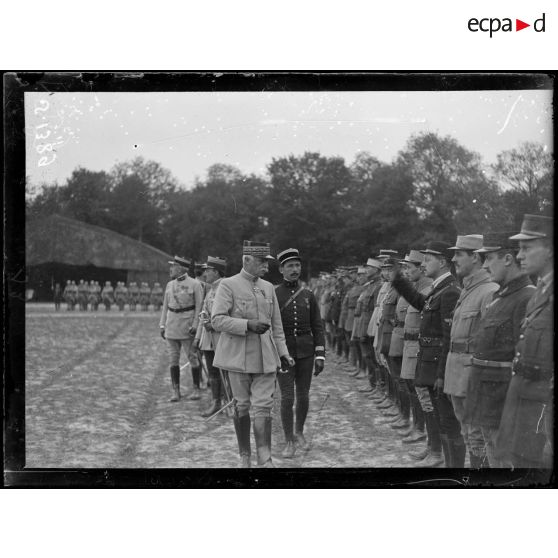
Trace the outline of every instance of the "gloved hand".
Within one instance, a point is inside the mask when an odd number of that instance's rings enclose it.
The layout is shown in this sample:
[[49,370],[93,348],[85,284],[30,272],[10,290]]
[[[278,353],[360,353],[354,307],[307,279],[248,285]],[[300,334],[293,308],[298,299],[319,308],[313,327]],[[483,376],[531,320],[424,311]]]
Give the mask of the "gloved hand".
[[295,362],[293,358],[289,356],[282,356],[281,358],[280,356],[281,365],[281,369],[284,373],[288,371],[290,367],[294,366]]
[[264,333],[269,329],[270,325],[269,323],[264,322],[257,320],[248,320],[247,325],[248,330],[254,332],[258,334],[262,334]]
[[199,344],[200,340],[197,338],[195,338],[192,343],[192,349],[197,350],[199,348]]
[[196,328],[192,326],[192,327],[189,328],[188,333],[192,336],[194,336],[196,334],[197,328]]
[[317,359],[315,360],[314,371],[314,376],[318,376],[324,369],[325,363],[325,361],[321,359]]
[[165,330],[164,328],[160,328],[160,334],[163,339],[166,339],[165,334]]

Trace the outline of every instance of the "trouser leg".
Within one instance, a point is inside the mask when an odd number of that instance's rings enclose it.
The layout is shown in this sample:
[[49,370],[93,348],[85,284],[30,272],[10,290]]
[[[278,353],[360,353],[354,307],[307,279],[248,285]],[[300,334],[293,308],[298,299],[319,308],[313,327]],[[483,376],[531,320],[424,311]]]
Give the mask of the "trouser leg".
[[[488,466],[485,443],[480,427],[465,423],[465,397],[451,395],[451,401],[454,413],[460,425],[460,436],[452,436],[454,445],[458,450],[459,454],[464,453],[461,447],[464,442],[466,448],[469,452],[471,468],[479,468]],[[461,465],[454,465],[457,467]]]
[[296,364],[295,382],[296,392],[296,413],[295,432],[301,434],[303,433],[305,423],[309,408],[309,395],[311,384],[314,361],[314,356],[302,359],[297,359]]
[[293,423],[294,417],[293,413],[294,399],[294,387],[296,364],[286,372],[277,374],[277,380],[280,390],[281,397],[280,404],[280,411],[282,426],[286,442],[293,441]]

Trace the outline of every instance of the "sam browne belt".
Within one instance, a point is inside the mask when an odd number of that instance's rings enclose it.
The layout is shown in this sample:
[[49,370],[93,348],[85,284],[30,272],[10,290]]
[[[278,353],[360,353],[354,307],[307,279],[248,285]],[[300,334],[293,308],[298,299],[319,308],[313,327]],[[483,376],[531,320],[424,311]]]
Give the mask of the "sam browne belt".
[[195,305],[191,305],[193,306],[190,306],[182,308],[177,308],[179,309],[168,307],[168,310],[175,313],[181,313],[191,311],[195,309]]

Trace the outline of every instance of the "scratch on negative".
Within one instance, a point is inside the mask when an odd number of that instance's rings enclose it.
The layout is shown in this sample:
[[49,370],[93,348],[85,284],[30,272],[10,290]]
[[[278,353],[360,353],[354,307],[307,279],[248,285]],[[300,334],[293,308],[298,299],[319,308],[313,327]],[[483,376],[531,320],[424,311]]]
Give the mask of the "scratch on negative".
[[499,135],[504,131],[508,124],[512,114],[518,102],[522,99],[521,93],[512,106],[502,127],[497,133]]

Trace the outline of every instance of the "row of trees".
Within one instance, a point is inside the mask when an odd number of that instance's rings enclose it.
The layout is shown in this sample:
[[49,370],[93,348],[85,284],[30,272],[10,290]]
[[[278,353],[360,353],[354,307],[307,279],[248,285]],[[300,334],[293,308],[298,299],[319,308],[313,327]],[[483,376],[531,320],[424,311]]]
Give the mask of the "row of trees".
[[388,165],[367,152],[360,152],[349,166],[342,157],[326,157],[313,152],[271,159],[266,177],[242,174],[236,167],[219,164],[210,167],[205,178],[187,190],[160,164],[139,158],[116,165],[110,172],[93,172],[83,168],[76,169],[65,184],[44,186],[37,195],[27,197],[27,218],[58,213],[117,231],[164,250],[201,260],[209,254],[226,257],[239,267],[242,239],[271,241],[274,252],[290,246],[298,247],[307,259],[311,274],[336,264],[361,262],[380,248],[388,246],[403,250],[410,246],[420,247],[431,237],[453,241],[457,234],[518,229],[524,213],[546,211],[552,201],[552,156],[541,144],[523,143],[516,149],[502,152],[492,167],[484,165],[479,155],[466,149],[453,138],[424,133],[412,137],[393,162]]

